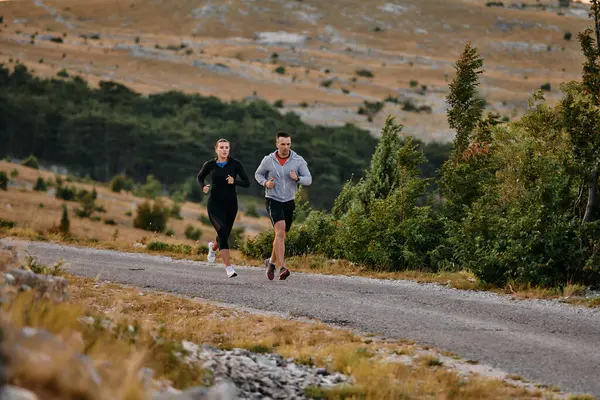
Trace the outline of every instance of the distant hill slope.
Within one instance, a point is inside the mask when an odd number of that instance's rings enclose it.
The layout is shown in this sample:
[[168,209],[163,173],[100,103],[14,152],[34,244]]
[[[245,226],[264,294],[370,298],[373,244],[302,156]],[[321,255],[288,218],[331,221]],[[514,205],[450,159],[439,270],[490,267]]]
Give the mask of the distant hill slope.
[[[144,93],[174,89],[217,96],[224,99],[238,99],[255,95],[273,102],[280,99],[285,111],[294,110],[309,124],[340,125],[350,122],[377,133],[388,113],[396,114],[406,126],[406,132],[427,140],[451,140],[453,133],[446,127],[444,98],[448,81],[453,77],[453,64],[467,41],[472,41],[484,56],[486,72],[482,79],[481,94],[487,99],[489,107],[512,119],[523,112],[529,93],[550,82],[550,97],[555,95],[561,81],[578,78],[582,61],[576,34],[589,24],[586,6],[575,2],[569,9],[558,9],[558,1],[523,1],[517,6],[480,0],[335,0],[136,0],[124,1],[90,0],[84,2],[72,0],[1,1],[0,63],[19,60],[44,75],[54,75],[64,68],[71,74],[79,74],[93,81],[116,80]],[[390,95],[396,101],[364,108],[365,112],[357,113],[364,101],[381,102]]]

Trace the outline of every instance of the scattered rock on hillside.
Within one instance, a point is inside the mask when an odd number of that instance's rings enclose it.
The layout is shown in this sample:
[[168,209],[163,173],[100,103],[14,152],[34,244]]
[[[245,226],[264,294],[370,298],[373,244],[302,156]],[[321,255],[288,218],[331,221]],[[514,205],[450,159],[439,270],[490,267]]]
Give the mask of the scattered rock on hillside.
[[278,44],[281,45],[301,45],[305,43],[308,39],[306,35],[284,32],[286,31],[280,31],[278,32],[257,32],[255,35],[255,39],[258,43],[265,44],[274,45]]

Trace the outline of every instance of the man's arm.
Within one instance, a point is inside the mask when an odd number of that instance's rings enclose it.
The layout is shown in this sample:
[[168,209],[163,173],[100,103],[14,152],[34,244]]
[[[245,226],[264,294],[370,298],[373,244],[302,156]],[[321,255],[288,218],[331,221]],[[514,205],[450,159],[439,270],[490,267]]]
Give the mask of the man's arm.
[[263,187],[265,183],[268,179],[267,178],[268,171],[267,164],[267,158],[269,157],[264,157],[259,166],[255,172],[254,176],[257,182]]
[[300,164],[297,175],[298,175],[298,183],[304,186],[310,186],[312,182],[312,177],[307,165],[306,161],[305,161]]

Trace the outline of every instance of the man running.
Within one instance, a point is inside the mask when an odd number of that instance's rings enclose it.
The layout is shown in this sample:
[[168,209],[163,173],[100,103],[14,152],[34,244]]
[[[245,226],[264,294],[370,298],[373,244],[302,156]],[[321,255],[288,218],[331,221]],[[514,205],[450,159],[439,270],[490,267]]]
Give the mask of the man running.
[[313,180],[305,160],[291,149],[291,139],[288,133],[280,131],[276,133],[276,151],[264,157],[255,174],[255,178],[259,184],[265,187],[266,207],[274,228],[275,234],[271,257],[265,260],[267,278],[273,281],[277,265],[279,269],[279,279],[284,280],[290,275],[290,271],[285,267],[284,258],[286,233],[291,229],[295,207],[295,195],[300,185],[309,186]]

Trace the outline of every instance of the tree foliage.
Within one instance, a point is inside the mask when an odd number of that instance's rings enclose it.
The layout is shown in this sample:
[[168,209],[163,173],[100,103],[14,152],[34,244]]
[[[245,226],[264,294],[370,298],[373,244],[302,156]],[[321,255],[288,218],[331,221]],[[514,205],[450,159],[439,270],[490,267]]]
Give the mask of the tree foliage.
[[[307,160],[315,181],[306,191],[311,205],[318,208],[329,208],[345,182],[353,176],[361,177],[368,164],[377,142],[368,132],[351,125],[335,128],[305,125],[294,112],[282,115],[278,109],[263,101],[234,101],[227,103],[215,98],[173,91],[143,96],[118,83],[102,81],[95,89],[79,77],[44,79],[33,76],[25,66],[18,64],[12,70],[0,65],[0,143],[0,155],[23,157],[33,154],[42,161],[62,164],[79,175],[108,183],[115,175],[124,175],[139,183],[152,174],[168,192],[181,191],[186,184],[188,199],[198,201],[201,195],[196,189],[194,179],[204,161],[214,157],[214,142],[223,136],[232,142],[232,155],[241,160],[250,176],[264,156],[275,149],[275,131],[284,130],[292,134],[293,148]],[[240,188],[240,193],[262,196],[265,190],[253,181],[249,189]],[[434,147],[434,151],[447,154],[448,147]],[[434,165],[426,169],[430,172],[438,167]]]

